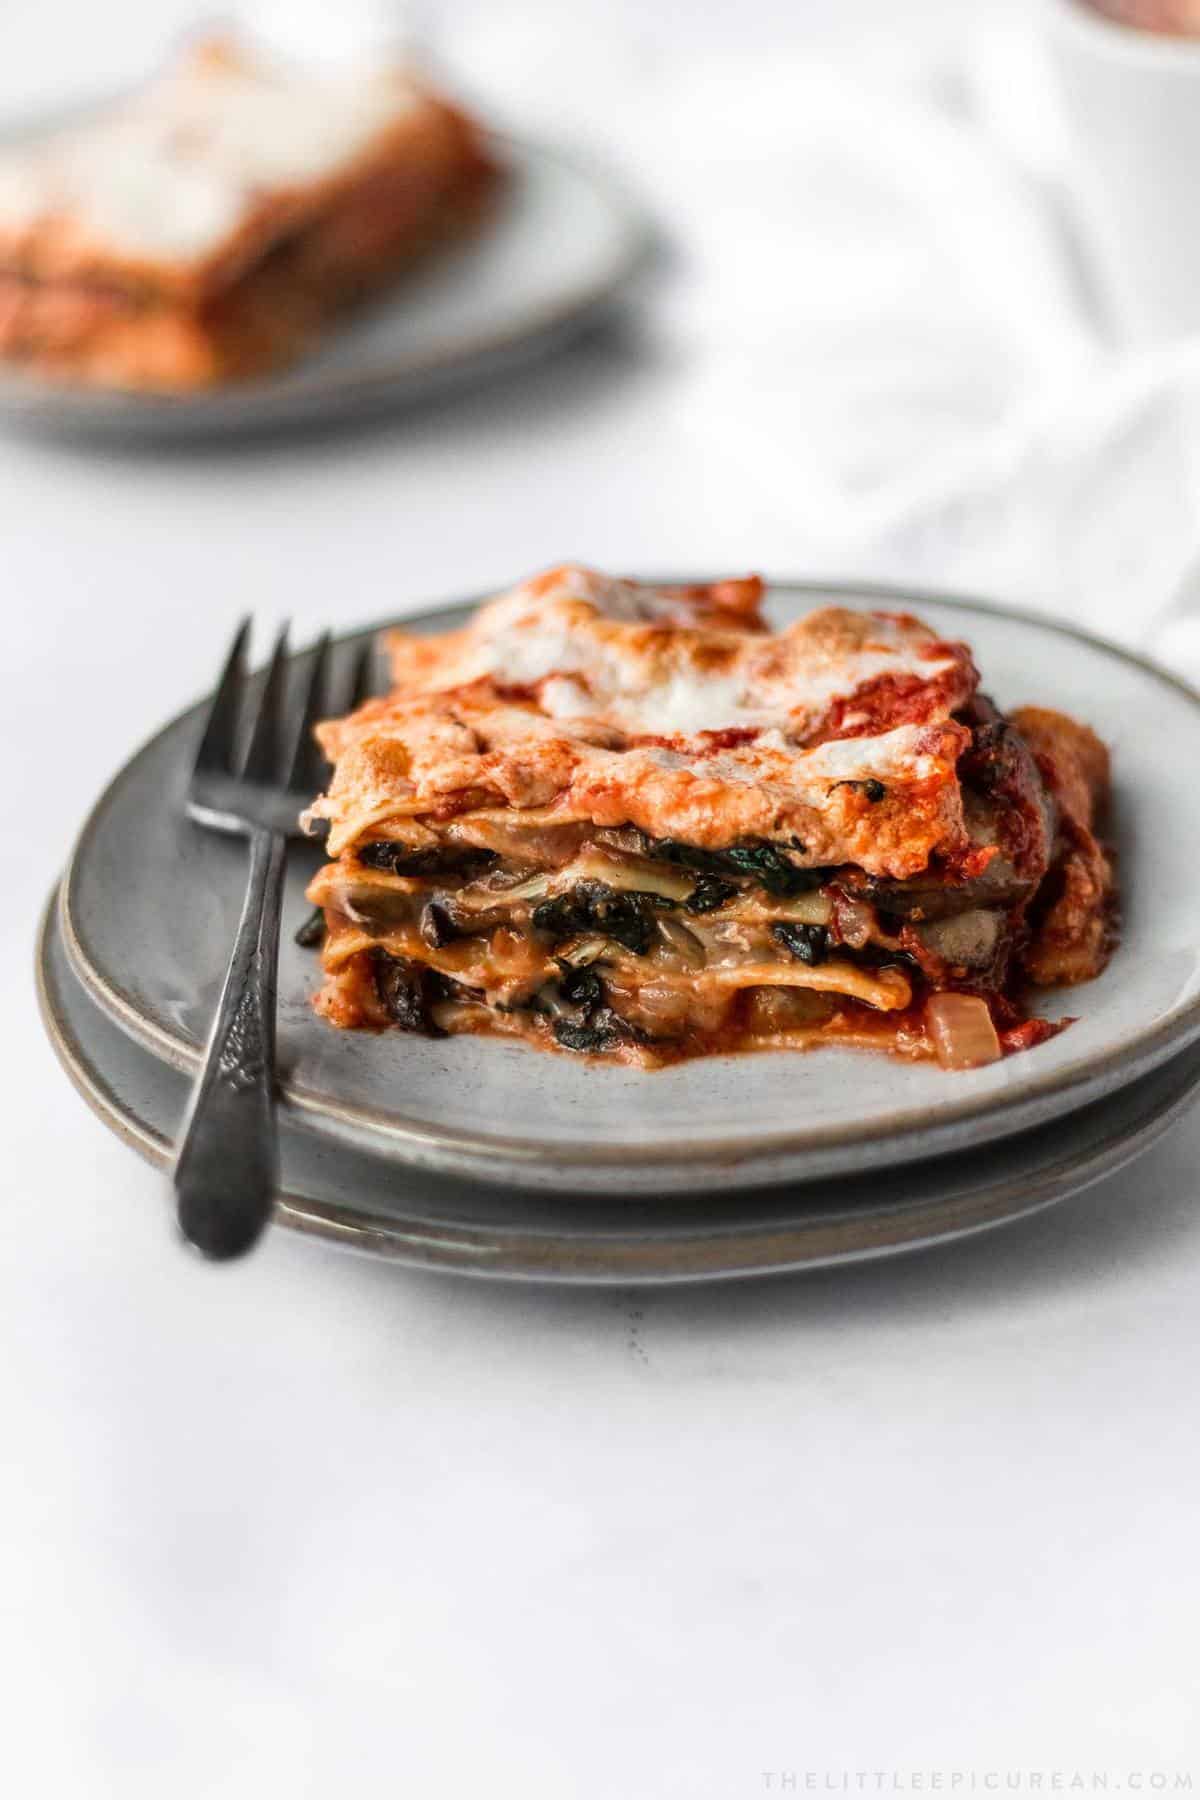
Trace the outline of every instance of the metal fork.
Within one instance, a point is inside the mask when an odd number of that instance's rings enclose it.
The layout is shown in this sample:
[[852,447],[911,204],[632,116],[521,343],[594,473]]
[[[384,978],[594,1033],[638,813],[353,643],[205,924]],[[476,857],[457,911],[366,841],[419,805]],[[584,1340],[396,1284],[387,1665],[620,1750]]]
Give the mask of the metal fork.
[[[186,1118],[173,1174],[179,1224],[188,1240],[211,1259],[228,1259],[243,1254],[255,1244],[270,1215],[278,1185],[278,1153],[275,1114],[275,1011],[280,912],[288,838],[299,837],[298,814],[324,784],[325,764],[312,732],[317,720],[335,710],[330,693],[328,633],[296,661],[303,669],[299,702],[289,706],[287,627],[278,634],[244,755],[238,755],[251,619],[246,618],[238,629],[211,706],[194,765],[186,806],[189,817],[203,827],[249,840],[250,864],[243,911],[200,1074]],[[370,645],[357,660],[342,711],[356,704],[369,689]]]

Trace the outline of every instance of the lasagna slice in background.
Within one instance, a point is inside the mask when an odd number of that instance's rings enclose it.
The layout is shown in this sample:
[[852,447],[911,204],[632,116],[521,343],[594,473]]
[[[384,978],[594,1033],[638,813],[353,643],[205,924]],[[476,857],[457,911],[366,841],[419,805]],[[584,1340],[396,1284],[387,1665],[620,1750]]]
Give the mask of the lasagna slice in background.
[[496,173],[478,129],[466,116],[406,72],[386,65],[317,74],[263,62],[224,39],[201,46],[144,89],[86,121],[0,151],[0,357],[50,377],[101,386],[167,393],[200,389],[275,368],[310,348],[336,313],[381,288],[414,258],[475,220]]
[[1040,708],[1007,719],[979,693],[979,676],[965,644],[943,641],[911,615],[823,608],[776,634],[761,618],[762,583],[754,578],[694,587],[645,586],[566,566],[534,578],[484,605],[466,628],[435,636],[390,633],[393,691],[319,731],[335,774],[305,819],[327,835],[329,860],[309,889],[326,922],[320,1008],[334,1024],[427,1032],[488,1031],[648,1066],[701,1054],[840,1041],[969,1067],[1036,1043],[1056,1028],[1026,1015],[1027,984],[1084,981],[1102,968],[1111,946],[1112,870],[1093,830],[1108,787],[1107,752],[1088,729]]

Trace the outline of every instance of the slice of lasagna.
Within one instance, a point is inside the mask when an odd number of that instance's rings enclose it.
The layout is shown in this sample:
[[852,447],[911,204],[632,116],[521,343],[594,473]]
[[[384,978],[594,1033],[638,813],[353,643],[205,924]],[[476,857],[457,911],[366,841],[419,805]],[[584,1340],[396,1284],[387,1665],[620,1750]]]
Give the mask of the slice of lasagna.
[[377,290],[412,258],[475,218],[495,173],[479,131],[468,118],[406,73],[388,66],[323,74],[263,65],[227,42],[204,45],[144,90],[87,121],[0,153],[0,355],[51,376],[111,387],[168,392],[197,389],[275,368],[309,347],[335,312]]
[[309,889],[325,918],[323,1012],[334,1024],[427,1032],[491,1031],[649,1066],[709,1052],[842,1041],[968,1067],[1036,1043],[1053,1029],[1023,1011],[1025,983],[1080,982],[1101,970],[1111,947],[1112,871],[1093,829],[1108,786],[1107,752],[1087,728],[1040,709],[1004,717],[982,694],[970,652],[903,614],[823,608],[776,634],[761,618],[762,583],[753,577],[694,587],[650,587],[567,566],[532,579],[483,606],[465,629],[431,637],[391,633],[393,691],[319,730],[335,774],[305,822],[326,835],[330,860]]

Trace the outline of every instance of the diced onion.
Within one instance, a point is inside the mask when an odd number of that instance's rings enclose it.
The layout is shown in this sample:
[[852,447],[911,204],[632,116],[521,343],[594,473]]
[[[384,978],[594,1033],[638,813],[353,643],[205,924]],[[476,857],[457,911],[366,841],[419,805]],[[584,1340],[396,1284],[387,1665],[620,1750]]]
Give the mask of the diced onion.
[[1001,1058],[1001,1046],[987,1005],[981,998],[952,992],[933,994],[926,1004],[925,1016],[938,1060],[943,1068],[961,1070],[984,1066]]

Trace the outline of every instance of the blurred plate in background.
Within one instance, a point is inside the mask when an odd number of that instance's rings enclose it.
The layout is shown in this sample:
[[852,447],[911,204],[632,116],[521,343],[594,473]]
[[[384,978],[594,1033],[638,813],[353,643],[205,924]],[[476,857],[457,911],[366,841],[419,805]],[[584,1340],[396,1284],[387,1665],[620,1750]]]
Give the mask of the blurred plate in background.
[[252,433],[368,417],[497,372],[511,363],[546,353],[588,324],[613,301],[649,251],[650,229],[631,202],[606,178],[549,149],[500,139],[495,148],[510,174],[490,216],[474,236],[411,270],[385,297],[332,329],[317,351],[281,374],[184,396],[160,396],[73,386],[12,370],[0,371],[0,423],[136,443]]

